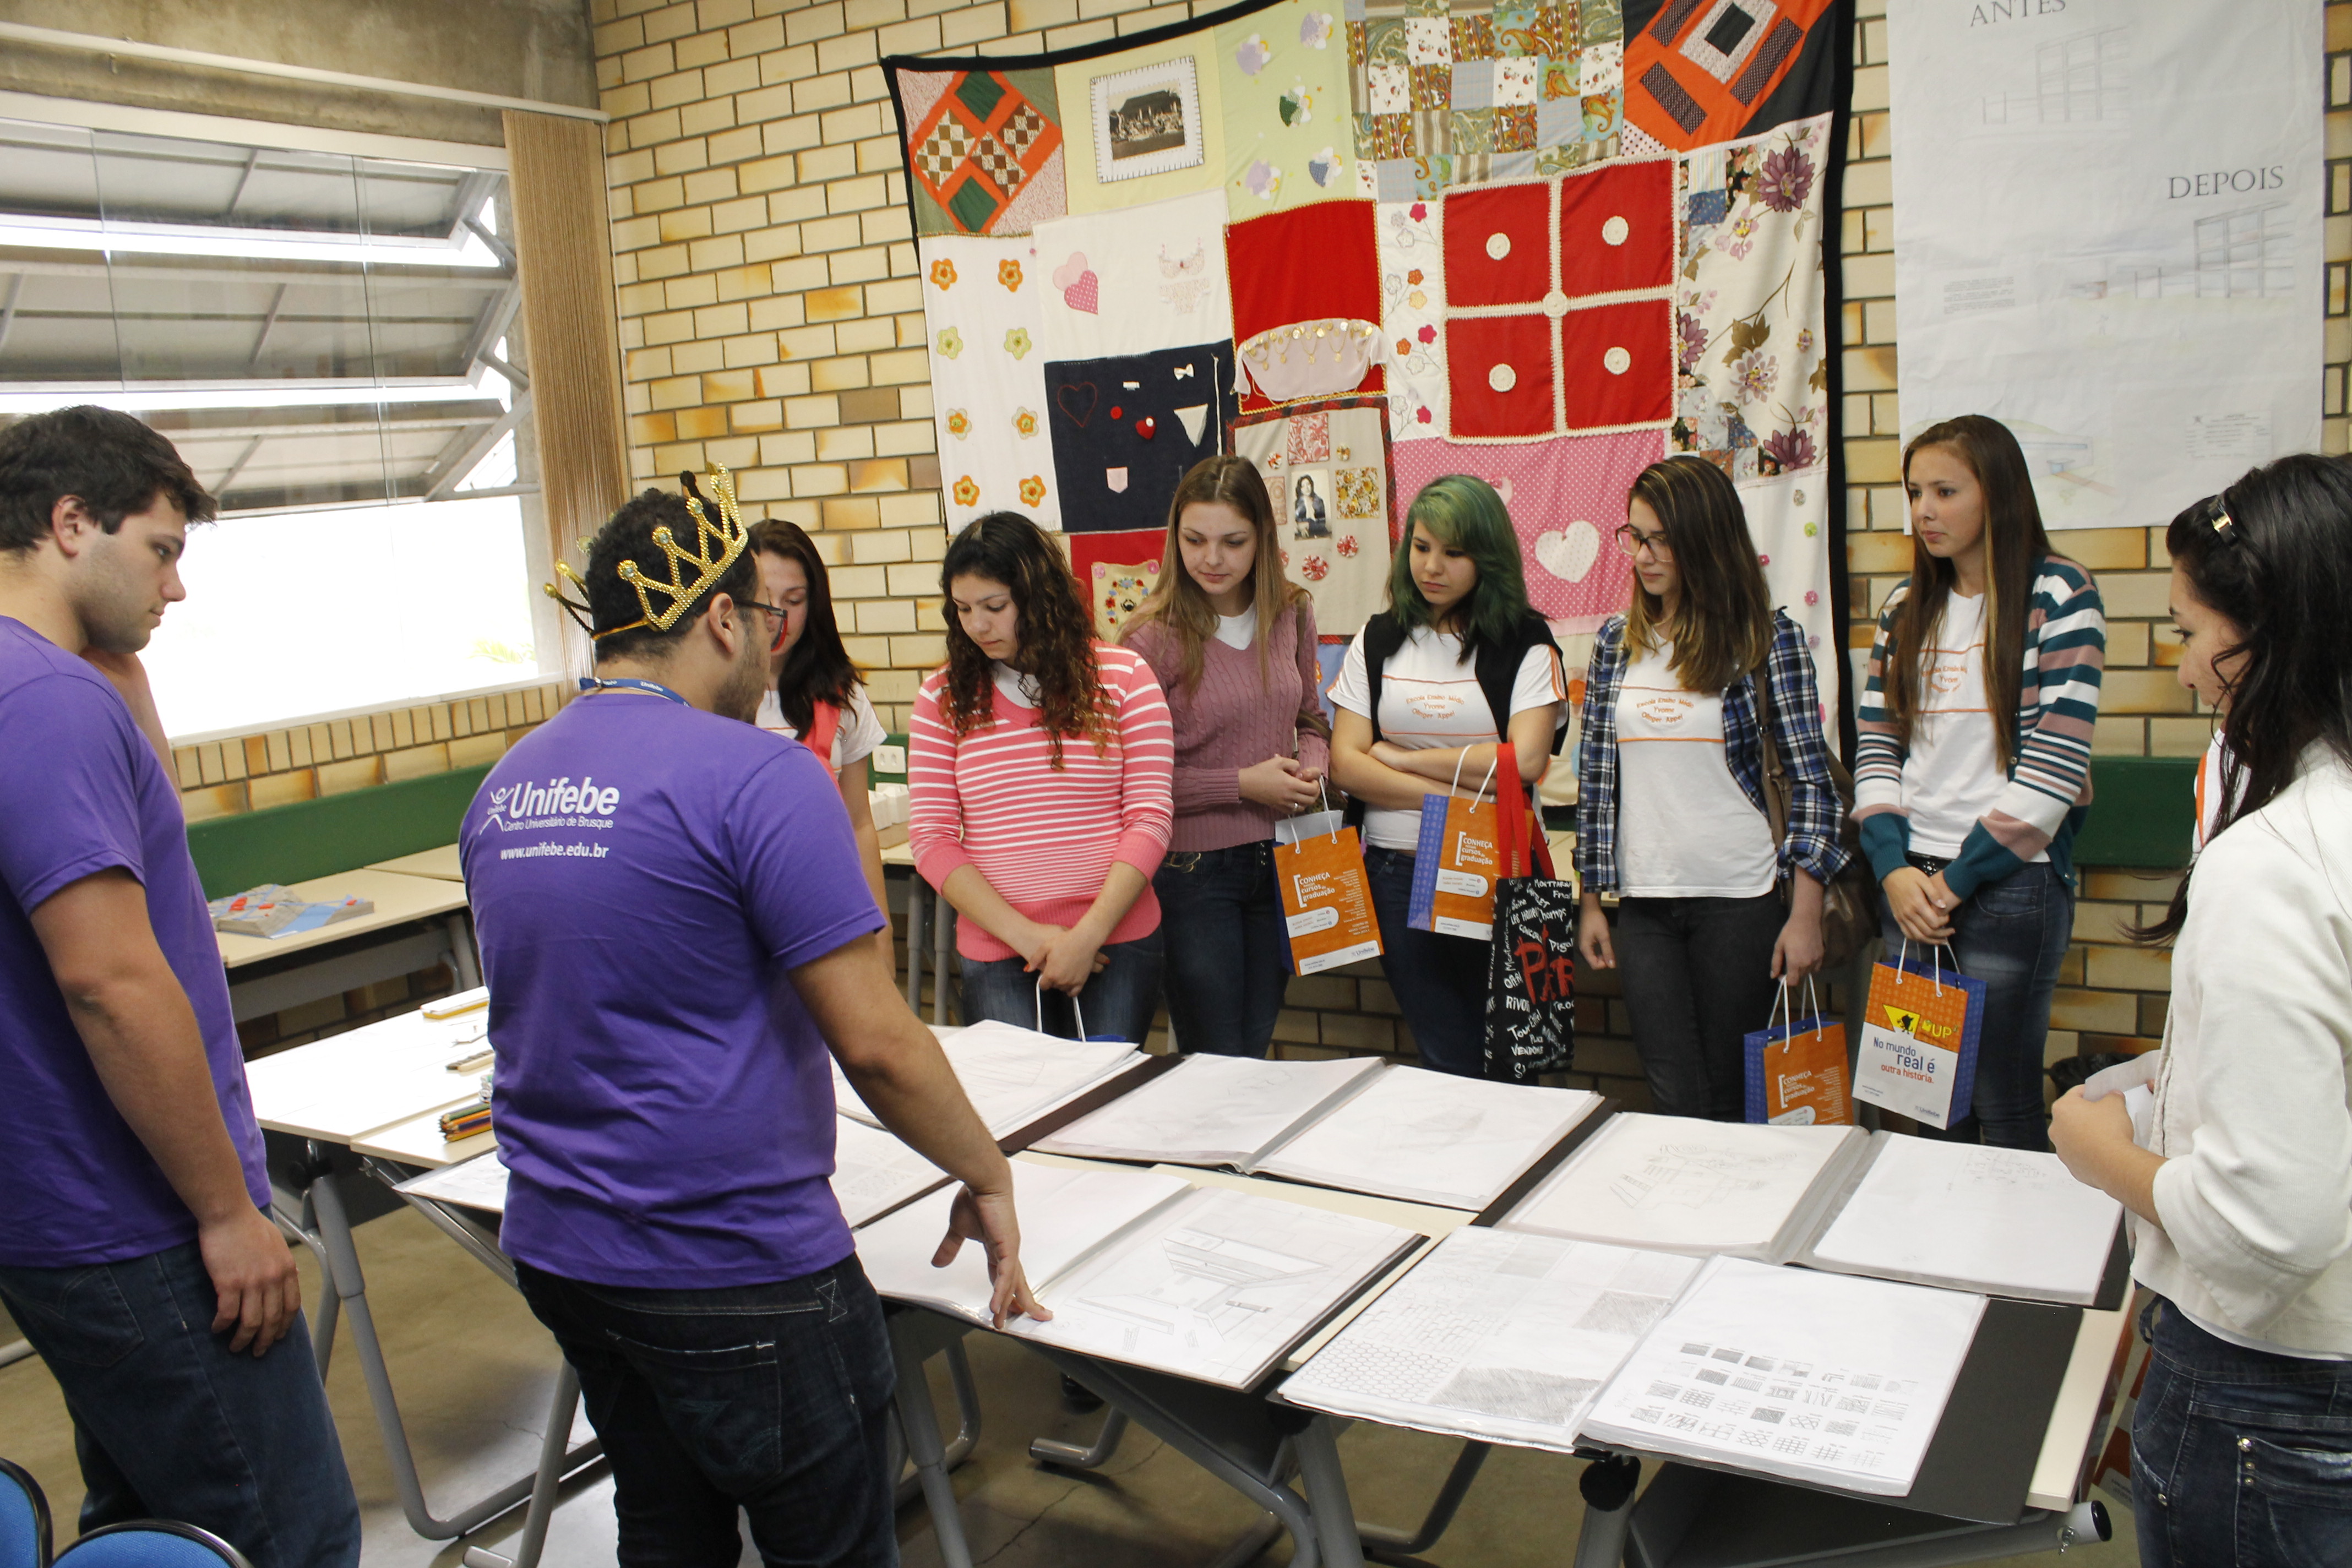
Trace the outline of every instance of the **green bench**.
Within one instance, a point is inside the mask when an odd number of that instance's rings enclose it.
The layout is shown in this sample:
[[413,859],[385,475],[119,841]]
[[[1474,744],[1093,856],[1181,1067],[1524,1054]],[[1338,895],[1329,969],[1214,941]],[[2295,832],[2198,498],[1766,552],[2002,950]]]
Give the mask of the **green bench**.
[[223,897],[269,882],[289,884],[341,872],[457,842],[461,819],[488,769],[487,764],[189,824],[189,847],[208,899]]

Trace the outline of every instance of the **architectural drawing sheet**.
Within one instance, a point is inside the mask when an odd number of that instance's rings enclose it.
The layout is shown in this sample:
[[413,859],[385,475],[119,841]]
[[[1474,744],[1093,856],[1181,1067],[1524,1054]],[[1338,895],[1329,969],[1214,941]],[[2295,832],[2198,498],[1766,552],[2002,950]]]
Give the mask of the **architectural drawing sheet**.
[[1149,1217],[1118,1240],[1070,1268],[1050,1287],[1051,1321],[1021,1321],[1013,1329],[1023,1336],[1080,1352],[1235,1388],[1250,1386],[1328,1313],[1417,1240],[1413,1233],[1373,1221],[1230,1190],[1202,1188]]
[[431,1171],[399,1184],[395,1190],[434,1201],[504,1215],[509,1173],[494,1151]]
[[1867,1134],[1855,1128],[1727,1123],[1643,1113],[1616,1115],[1502,1222],[1505,1228],[1671,1251],[1784,1257],[1802,1240],[1795,1232],[1815,1201],[1866,1145]]
[[1138,1160],[1249,1169],[1254,1159],[1287,1136],[1299,1122],[1313,1116],[1384,1067],[1377,1058],[1360,1058],[1315,1062],[1267,1060],[1202,1054],[1190,1056],[1178,1066],[1035,1145],[1044,1152],[1085,1157]]
[[1581,1429],[1593,1441],[1745,1468],[1880,1496],[1901,1497],[1909,1491],[1970,1345],[1986,1302],[1982,1296],[1717,1257],[1636,1349],[1600,1396]]
[[2325,183],[2322,0],[2050,0],[1995,5],[1974,0],[1893,0],[1888,8],[1895,273],[1906,440],[1930,422],[1974,412],[1999,417],[2019,437],[2049,526],[2155,525],[2273,456],[2317,448],[2321,439]]
[[1364,1089],[1256,1164],[1259,1173],[1444,1206],[1480,1210],[1598,1105],[1600,1097],[1588,1091],[1486,1081],[1411,1068],[1390,1068]]
[[835,1170],[829,1182],[847,1225],[858,1227],[924,1192],[949,1180],[947,1173],[890,1132],[845,1116],[835,1116]]
[[1289,1402],[1341,1415],[1481,1440],[1571,1452],[1578,1427],[1598,1393],[1703,1265],[1696,1258],[1470,1226],[1452,1233],[1282,1385]]
[[[1104,1078],[1144,1060],[1143,1054],[1122,1043],[1071,1041],[994,1022],[965,1027],[941,1042],[949,1062],[992,1136],[1002,1138],[1098,1083]],[[878,1120],[857,1094],[835,1060],[833,1067],[837,1109],[845,1115],[877,1127]]]
[[[1022,1260],[1034,1292],[1044,1298],[1053,1294],[1053,1280],[1076,1259],[1154,1209],[1192,1190],[1181,1177],[1118,1168],[1082,1169],[1015,1161],[1012,1163],[1016,1207],[1022,1225]],[[967,1243],[949,1267],[934,1269],[930,1260],[945,1235],[955,1188],[938,1191],[861,1230],[856,1239],[861,1263],[879,1294],[947,1310],[977,1323],[988,1324],[991,1288],[984,1251],[977,1243]]]
[[1855,1190],[1805,1259],[1811,1266],[2017,1297],[2086,1305],[2095,1298],[2121,1218],[2122,1206],[2105,1194],[2074,1180],[2055,1154],[1951,1143],[1884,1133],[1874,1138],[1874,1157]]

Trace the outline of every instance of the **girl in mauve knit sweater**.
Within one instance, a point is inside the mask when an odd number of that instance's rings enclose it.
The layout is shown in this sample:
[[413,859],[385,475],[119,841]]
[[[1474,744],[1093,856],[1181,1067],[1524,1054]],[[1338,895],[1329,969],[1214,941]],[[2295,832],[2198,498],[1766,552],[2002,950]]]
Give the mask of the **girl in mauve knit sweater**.
[[1328,729],[1319,709],[1316,626],[1308,595],[1284,577],[1273,506],[1263,479],[1247,458],[1229,456],[1207,458],[1186,474],[1172,498],[1160,583],[1122,630],[1121,642],[1145,658],[1167,696],[1174,733],[1174,822],[1169,852],[1152,881],[1161,910],[1171,1021],[1180,1050],[1265,1057],[1291,967],[1273,855],[1275,822],[1316,803],[1328,756]]
[[976,519],[951,543],[940,571],[949,659],[919,687],[909,728],[910,847],[919,870],[958,912],[963,1022],[1003,1021],[1072,1037],[1079,1032],[1066,996],[1076,1000],[1087,1034],[1143,1043],[1160,994],[1160,912],[1149,881],[1166,848],[1171,814],[1171,736],[1167,704],[1139,655],[1096,642],[1076,582],[1057,548],[1030,520],[1010,512]]

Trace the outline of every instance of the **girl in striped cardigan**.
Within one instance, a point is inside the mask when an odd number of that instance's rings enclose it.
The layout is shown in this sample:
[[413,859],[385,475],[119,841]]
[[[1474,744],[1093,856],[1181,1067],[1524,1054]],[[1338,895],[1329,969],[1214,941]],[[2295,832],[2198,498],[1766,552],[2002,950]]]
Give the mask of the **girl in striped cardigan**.
[[2105,622],[2098,589],[2088,570],[2052,552],[2022,455],[2009,429],[1989,417],[1972,415],[1930,426],[1905,448],[1904,469],[1915,538],[1914,574],[1889,595],[1877,626],[1860,707],[1854,814],[1863,846],[1885,892],[1885,942],[1949,944],[1961,972],[1986,984],[1972,1113],[1955,1120],[1948,1136],[2006,1147],[2048,1149],[2041,1073],[2052,999],[2073,926],[2071,844],[2090,803],[2089,763],[2104,662]]

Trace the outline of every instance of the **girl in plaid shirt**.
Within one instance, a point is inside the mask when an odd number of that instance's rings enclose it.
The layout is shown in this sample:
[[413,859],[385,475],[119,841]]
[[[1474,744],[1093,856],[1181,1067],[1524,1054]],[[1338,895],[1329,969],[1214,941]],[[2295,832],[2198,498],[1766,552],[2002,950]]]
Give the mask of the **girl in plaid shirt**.
[[[1612,617],[1597,634],[1587,684],[1580,754],[1577,861],[1583,893],[1579,944],[1588,965],[1617,969],[1656,1111],[1737,1121],[1744,1113],[1743,1036],[1764,1026],[1779,981],[1803,978],[1821,964],[1822,890],[1848,860],[1839,842],[1843,809],[1832,780],[1811,651],[1796,623],[1772,607],[1737,489],[1720,469],[1702,458],[1679,457],[1650,466],[1633,483],[1618,544],[1633,560],[1637,581],[1628,613]],[[1767,817],[1757,681],[1766,681],[1774,742],[1794,786],[1787,831],[1776,844]],[[1613,933],[1600,894],[1622,896]]]

